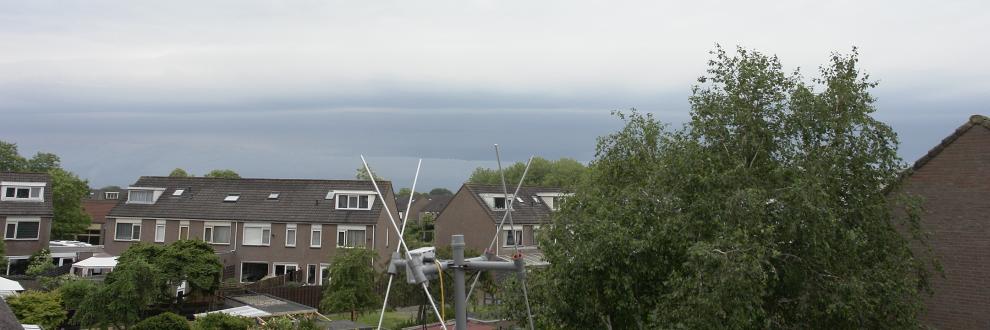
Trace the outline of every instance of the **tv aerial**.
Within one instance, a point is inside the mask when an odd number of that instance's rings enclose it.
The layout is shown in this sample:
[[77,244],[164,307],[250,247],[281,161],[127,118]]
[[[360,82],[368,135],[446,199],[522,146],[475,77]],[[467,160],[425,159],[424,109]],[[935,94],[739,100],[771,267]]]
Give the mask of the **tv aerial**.
[[[451,245],[453,260],[441,260],[423,250],[410,250],[406,244],[403,235],[408,219],[413,198],[409,199],[402,221],[401,227],[397,224],[382,194],[369,165],[362,154],[361,159],[367,173],[388,215],[391,226],[397,235],[399,243],[393,253],[387,269],[389,278],[377,328],[381,329],[393,281],[400,272],[404,272],[406,281],[411,284],[418,284],[422,289],[443,329],[447,330],[448,326],[428,288],[429,277],[433,275],[442,276],[444,271],[452,271],[454,280],[455,330],[467,330],[467,320],[466,309],[468,300],[483,271],[508,272],[516,273],[520,281],[527,312],[527,318],[530,330],[535,330],[527,289],[525,271],[525,263],[517,245],[513,245],[512,261],[506,261],[499,258],[492,252],[499,233],[507,221],[514,228],[512,217],[512,205],[516,198],[509,198],[504,171],[502,167],[499,146],[494,145],[504,196],[507,203],[505,212],[497,227],[488,248],[483,256],[468,258],[464,257],[465,244],[463,235],[452,235]],[[512,196],[517,196],[534,158],[530,157]],[[465,276],[468,271],[475,271],[476,275],[470,286],[470,290],[466,290]],[[422,158],[418,162],[411,190],[414,193],[422,162]]]

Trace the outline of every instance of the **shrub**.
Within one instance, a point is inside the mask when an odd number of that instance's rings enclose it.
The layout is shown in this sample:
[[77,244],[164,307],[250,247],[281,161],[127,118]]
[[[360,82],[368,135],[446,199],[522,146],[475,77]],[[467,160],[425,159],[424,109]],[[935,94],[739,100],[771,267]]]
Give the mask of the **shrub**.
[[135,325],[131,330],[190,330],[189,322],[182,316],[170,312],[166,312],[143,320]]
[[66,319],[66,311],[62,309],[61,302],[61,295],[56,291],[49,292],[35,291],[26,291],[18,295],[7,298],[7,303],[13,311],[18,319],[25,324],[36,324],[48,329],[54,329]]
[[238,317],[223,313],[210,313],[203,317],[197,318],[193,324],[192,329],[197,330],[246,330],[253,326],[254,322],[250,319],[242,317]]

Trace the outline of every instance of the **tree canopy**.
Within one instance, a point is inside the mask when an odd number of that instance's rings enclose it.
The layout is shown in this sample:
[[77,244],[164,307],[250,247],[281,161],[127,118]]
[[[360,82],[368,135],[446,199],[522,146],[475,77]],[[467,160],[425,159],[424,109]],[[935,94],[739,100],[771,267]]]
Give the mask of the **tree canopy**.
[[324,289],[324,295],[320,304],[320,310],[326,312],[351,312],[351,317],[353,322],[356,313],[377,306],[381,301],[375,289],[376,272],[372,263],[376,254],[371,250],[365,249],[339,249],[334,257],[330,269],[331,282]]
[[[242,177],[236,172],[230,169],[215,169],[203,175],[204,177],[211,178],[237,179]],[[173,173],[175,172],[173,169]]]
[[[561,158],[557,160],[548,160],[541,157],[534,157],[528,173],[525,180],[524,185],[535,186],[560,187],[569,187],[581,180],[587,170],[586,166],[573,159],[567,158]],[[479,167],[475,169],[469,178],[467,183],[491,184],[502,185],[501,177],[496,167],[492,169]],[[526,166],[526,162],[518,162],[504,168],[506,183],[511,186],[517,184]]]
[[194,176],[188,173],[188,172],[181,168],[175,168],[170,172],[168,176],[171,177],[191,177]]
[[[192,293],[210,294],[218,289],[222,268],[220,261],[209,244],[199,240],[180,240],[164,246],[146,243],[138,243],[131,246],[119,257],[117,266],[107,277],[103,284],[87,293],[78,307],[74,320],[85,327],[126,327],[141,320],[141,316],[153,307],[172,306],[176,303],[174,295],[179,284],[186,281]],[[74,288],[75,292],[83,291],[83,288]]]
[[[357,168],[356,171],[355,178],[358,180],[370,180],[371,176],[370,178],[366,169],[363,165]],[[369,166],[374,177],[376,181],[383,180],[388,180],[383,177],[379,175],[377,171]]]
[[586,181],[580,183],[539,242],[550,265],[543,276],[533,278],[535,308],[547,324],[562,328],[918,328],[930,257],[913,254],[908,241],[918,240],[918,202],[910,197],[885,195],[889,188],[897,186],[903,164],[896,154],[897,138],[889,126],[872,118],[874,99],[868,91],[876,85],[857,66],[858,54],[835,54],[810,84],[796,73],[786,74],[777,58],[741,48],[734,56],[717,47],[708,70],[690,97],[691,121],[673,131],[647,113],[617,113],[626,127],[600,139]]
[[60,160],[57,155],[49,153],[38,153],[30,159],[24,157],[19,154],[16,144],[0,141],[0,171],[25,172],[46,172],[51,176],[52,184],[54,214],[51,235],[51,239],[73,239],[75,234],[82,233],[89,225],[91,221],[90,216],[82,209],[82,200],[89,196],[89,183],[74,174],[61,168]]
[[450,196],[454,194],[453,192],[446,188],[435,188],[431,190],[430,189],[429,195],[443,195]]
[[61,307],[61,297],[58,291],[48,292],[30,290],[5,298],[8,305],[17,317],[19,321],[25,324],[35,324],[40,325],[46,329],[56,329],[66,318],[67,312]]

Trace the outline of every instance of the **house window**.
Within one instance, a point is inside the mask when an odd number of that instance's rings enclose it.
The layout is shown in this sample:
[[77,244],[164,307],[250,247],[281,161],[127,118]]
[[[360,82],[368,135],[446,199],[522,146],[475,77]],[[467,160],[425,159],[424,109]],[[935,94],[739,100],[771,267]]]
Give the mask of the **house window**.
[[319,282],[318,279],[318,265],[314,264],[311,264],[307,265],[307,276],[306,283],[311,285],[315,285]]
[[560,196],[555,196],[553,197],[552,198],[551,209],[555,211],[559,210],[561,205],[564,201],[564,197]]
[[274,276],[290,275],[294,280],[298,269],[298,265],[293,263],[294,264],[286,263],[276,263],[274,267]]
[[297,234],[296,224],[286,224],[285,245],[287,247],[296,247],[296,232]]
[[321,262],[320,267],[320,285],[325,285],[329,284],[330,278],[329,264],[322,264]]
[[149,204],[154,202],[154,190],[129,190],[128,195],[128,203],[132,203]]
[[43,194],[44,184],[42,183],[36,185],[33,183],[26,183],[25,186],[4,186],[4,192],[2,196],[2,200],[7,201],[43,201]]
[[317,224],[313,224],[311,227],[311,238],[310,247],[321,247],[322,237],[322,229],[321,225]]
[[179,230],[178,239],[180,240],[184,240],[189,238],[189,227],[186,223],[186,225],[180,225]]
[[5,239],[10,240],[36,240],[39,238],[40,218],[27,218],[23,219],[13,218],[8,218],[6,222],[5,235]]
[[241,273],[240,282],[255,282],[264,278],[269,275],[269,264],[266,262],[242,262],[241,267]]
[[27,257],[8,257],[6,271],[6,275],[23,275],[25,274],[29,264],[29,261]]
[[351,248],[356,247],[364,247],[366,243],[366,226],[351,226],[337,225],[337,247]]
[[493,208],[497,210],[502,210],[506,209],[506,198],[504,197],[494,197],[493,202]]
[[121,220],[117,220],[115,227],[115,240],[120,241],[136,241],[140,240],[141,225],[140,220],[126,221]]
[[229,223],[217,224],[213,224],[207,223],[204,228],[204,241],[214,244],[229,244],[231,235],[231,227]]
[[352,195],[338,194],[337,197],[337,209],[345,209],[366,210],[370,209],[370,195]]
[[172,196],[178,197],[183,195],[185,189],[177,189],[173,192]]
[[239,194],[229,194],[224,198],[223,202],[233,203],[238,201],[240,196]]
[[166,224],[164,220],[158,220],[157,222],[156,220],[155,235],[155,242],[164,242],[165,240],[165,234]]
[[523,246],[523,232],[522,228],[509,229],[507,228],[503,230],[503,246],[507,247],[516,246]]
[[270,224],[245,224],[243,230],[243,245],[264,246],[270,246],[271,228]]
[[104,195],[104,199],[109,200],[115,200],[119,199],[119,192],[105,192]]
[[273,192],[269,194],[268,197],[269,200],[276,200],[278,199],[280,194],[277,192]]

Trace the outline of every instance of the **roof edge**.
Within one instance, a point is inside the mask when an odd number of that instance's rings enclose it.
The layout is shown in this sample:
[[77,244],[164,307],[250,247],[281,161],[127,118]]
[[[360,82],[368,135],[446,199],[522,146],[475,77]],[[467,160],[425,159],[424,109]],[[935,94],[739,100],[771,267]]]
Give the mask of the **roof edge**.
[[973,127],[980,126],[990,130],[990,118],[979,114],[975,114],[970,116],[969,120],[957,128],[955,131],[945,138],[937,145],[931,149],[924,155],[916,161],[910,169],[912,172],[918,170],[943,151],[948,146]]

